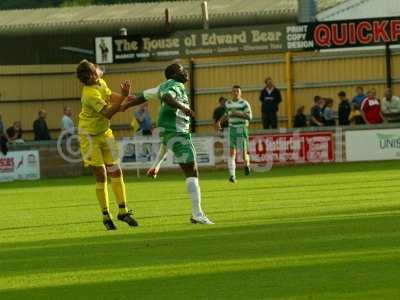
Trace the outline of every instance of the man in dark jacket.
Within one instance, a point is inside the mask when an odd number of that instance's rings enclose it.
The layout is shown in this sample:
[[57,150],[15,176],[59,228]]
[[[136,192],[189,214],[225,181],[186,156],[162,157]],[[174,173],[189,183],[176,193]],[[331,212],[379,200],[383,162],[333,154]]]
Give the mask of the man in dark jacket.
[[39,117],[38,119],[34,121],[33,126],[35,141],[47,140],[51,140],[51,139],[48,127],[46,122],[47,112],[44,110],[40,110],[39,113]]
[[221,96],[219,99],[219,106],[216,108],[215,109],[213,113],[214,127],[217,132],[224,129],[228,127],[228,123],[227,120],[226,120],[220,124],[221,128],[220,129],[218,125],[220,120],[225,114],[226,112],[225,104],[227,100],[226,98]]
[[338,95],[340,101],[338,109],[338,113],[339,125],[341,126],[350,125],[349,117],[351,110],[351,106],[349,101],[346,96],[346,94],[344,91],[340,91]]
[[267,129],[271,128],[276,129],[278,124],[277,113],[279,109],[279,104],[282,100],[281,94],[279,90],[273,84],[272,77],[267,77],[265,81],[265,86],[260,95],[260,100],[262,104],[262,115],[263,129]]

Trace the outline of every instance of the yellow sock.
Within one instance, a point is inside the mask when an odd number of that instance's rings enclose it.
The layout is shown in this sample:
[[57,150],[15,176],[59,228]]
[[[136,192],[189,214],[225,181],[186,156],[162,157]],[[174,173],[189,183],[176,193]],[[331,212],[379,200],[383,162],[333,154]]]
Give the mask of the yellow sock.
[[103,218],[109,218],[109,210],[108,193],[107,182],[96,182],[96,195],[100,205],[101,210],[103,214]]
[[119,207],[119,213],[127,213],[128,211],[126,201],[126,197],[125,186],[124,181],[122,176],[120,177],[112,177],[111,180],[112,187]]

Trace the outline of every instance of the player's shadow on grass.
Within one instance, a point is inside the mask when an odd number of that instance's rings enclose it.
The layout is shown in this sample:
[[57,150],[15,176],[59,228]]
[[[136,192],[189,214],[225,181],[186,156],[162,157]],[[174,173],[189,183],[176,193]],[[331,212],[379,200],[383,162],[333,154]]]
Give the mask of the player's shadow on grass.
[[[322,260],[316,260],[311,257],[302,257],[300,252],[298,261],[271,261],[271,263],[257,264],[258,260],[245,262],[241,266],[239,261],[232,266],[215,264],[204,261],[204,265],[200,266],[193,265],[191,270],[182,270],[183,276],[172,267],[170,272],[160,269],[159,274],[156,269],[150,270],[143,270],[144,274],[138,274],[133,267],[131,273],[126,273],[122,276],[111,273],[107,278],[107,271],[103,274],[99,272],[96,276],[104,276],[96,283],[97,278],[83,277],[88,282],[71,284],[64,282],[56,282],[54,287],[52,282],[39,282],[40,287],[34,288],[6,289],[0,290],[0,299],[5,300],[17,299],[42,300],[50,299],[67,300],[110,299],[126,300],[137,299],[224,299],[307,299],[397,299],[400,291],[397,283],[400,272],[398,266],[398,257],[349,256],[343,260],[328,259]],[[125,266],[130,266],[128,261]]]
[[56,274],[66,272],[78,272],[84,270],[115,270],[129,268],[156,267],[160,265],[171,266],[178,264],[210,262],[215,261],[255,260],[321,254],[330,254],[363,251],[375,251],[379,257],[379,252],[385,249],[397,249],[400,245],[400,233],[398,229],[398,215],[356,217],[349,219],[287,222],[273,224],[221,227],[194,227],[190,230],[161,232],[134,232],[121,234],[117,232],[107,235],[91,237],[2,244],[0,250],[0,259],[2,276],[23,276],[33,274]]

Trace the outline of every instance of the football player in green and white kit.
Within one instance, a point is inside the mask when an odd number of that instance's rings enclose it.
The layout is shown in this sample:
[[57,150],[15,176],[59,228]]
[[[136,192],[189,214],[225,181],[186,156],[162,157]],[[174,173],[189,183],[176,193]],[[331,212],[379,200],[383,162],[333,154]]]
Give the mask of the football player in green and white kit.
[[[165,76],[167,80],[159,85],[158,88],[144,91],[142,95],[135,97],[124,105],[123,109],[140,104],[144,99],[148,100],[157,98],[161,100],[161,107],[159,113],[157,125],[161,130],[160,135],[161,143],[174,153],[175,158],[178,162],[186,177],[186,184],[192,205],[192,215],[190,219],[191,223],[208,224],[213,224],[204,213],[201,207],[201,195],[198,177],[198,172],[196,160],[196,153],[191,139],[190,128],[191,118],[194,114],[190,107],[189,99],[184,85],[188,80],[188,72],[179,63],[174,63],[165,68]],[[157,95],[153,92],[158,90]]]
[[248,126],[249,122],[252,118],[252,111],[249,103],[241,97],[242,92],[240,86],[234,85],[232,88],[232,100],[226,101],[225,106],[226,112],[225,116],[221,118],[220,123],[227,118],[229,123],[228,132],[228,138],[230,150],[230,156],[228,157],[229,181],[233,183],[236,182],[236,155],[238,149],[243,155],[243,159],[245,163],[245,175],[250,175],[250,160],[248,152],[249,140]]

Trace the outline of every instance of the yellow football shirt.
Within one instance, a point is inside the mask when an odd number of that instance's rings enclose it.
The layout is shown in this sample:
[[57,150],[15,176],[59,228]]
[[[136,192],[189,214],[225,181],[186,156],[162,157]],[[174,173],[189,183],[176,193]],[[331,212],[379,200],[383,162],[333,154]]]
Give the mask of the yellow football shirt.
[[81,102],[82,108],[81,112],[79,115],[79,129],[84,133],[92,135],[97,135],[106,132],[110,127],[110,120],[103,116],[100,112],[104,107],[110,105],[110,98],[112,93],[103,79],[99,79],[98,84],[90,86],[84,86],[82,90]]

